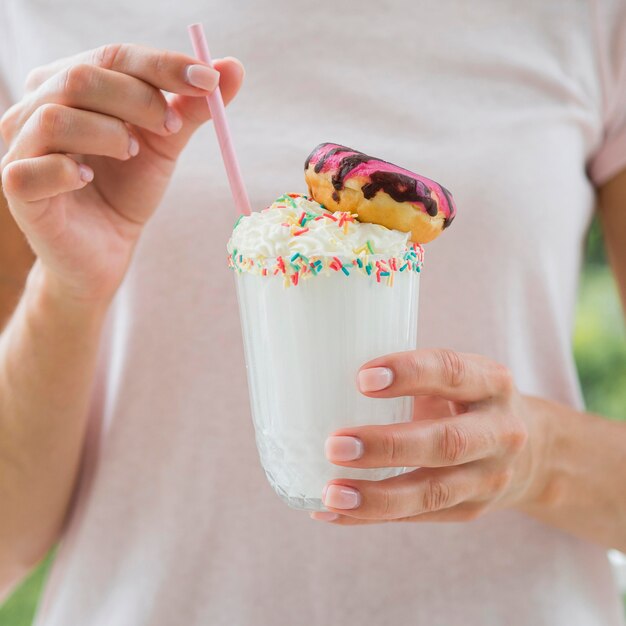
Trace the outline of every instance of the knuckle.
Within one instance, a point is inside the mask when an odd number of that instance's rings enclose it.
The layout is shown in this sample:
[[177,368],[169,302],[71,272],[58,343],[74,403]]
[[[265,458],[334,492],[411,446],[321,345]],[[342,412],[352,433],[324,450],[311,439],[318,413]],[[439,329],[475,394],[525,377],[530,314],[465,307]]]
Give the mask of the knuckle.
[[442,365],[444,378],[451,387],[459,387],[464,383],[466,376],[466,369],[464,361],[458,353],[452,350],[442,349],[437,351],[437,355]]
[[410,353],[408,360],[408,366],[410,370],[410,374],[415,381],[419,381],[423,378],[424,366],[416,351]]
[[392,465],[404,457],[404,455],[406,448],[406,444],[404,438],[397,432],[393,430],[387,433],[382,437],[383,459],[385,464]]
[[388,520],[395,520],[405,516],[408,502],[402,493],[393,488],[386,488],[381,486],[380,489],[372,493],[368,500],[364,509],[367,517]]
[[386,489],[383,489],[380,495],[380,517],[384,519],[392,517],[394,509],[394,499],[390,491]]
[[2,192],[7,195],[12,195],[13,191],[13,174],[11,171],[13,168],[8,167],[5,163],[4,157],[0,163],[0,167],[2,187]]
[[147,111],[151,111],[155,109],[164,109],[163,98],[160,92],[156,89],[151,87],[147,87],[144,91],[144,105]]
[[106,44],[95,49],[93,57],[96,65],[105,69],[111,69],[119,64],[123,61],[124,57],[127,52],[128,46],[121,44]]
[[28,177],[25,167],[18,167],[17,163],[13,161],[13,163],[2,167],[2,186],[5,193],[10,196],[18,196],[23,192],[27,185]]
[[9,136],[16,126],[22,110],[21,103],[18,102],[6,110],[0,117],[0,131],[3,137]]
[[63,83],[63,91],[66,96],[74,97],[78,97],[91,88],[93,79],[93,67],[86,64],[79,64],[69,68],[64,72]]
[[512,469],[509,468],[501,470],[492,473],[490,479],[489,495],[496,495],[502,493],[508,487],[511,482],[513,475]]
[[432,512],[437,511],[446,507],[450,501],[450,488],[446,484],[439,480],[431,477],[425,484],[424,492],[422,498],[422,512]]
[[514,391],[515,387],[513,375],[510,369],[504,365],[497,362],[494,366],[493,377],[495,380],[498,388],[501,391],[502,395],[508,396]]
[[46,71],[44,67],[37,67],[28,72],[25,80],[24,87],[26,91],[32,91],[36,89],[45,79],[47,75]]
[[8,144],[13,129],[14,123],[14,114],[10,108],[0,118],[0,135],[5,143]]
[[162,52],[164,53],[157,54],[154,63],[154,70],[156,75],[160,76],[166,72],[168,67],[171,62],[171,55],[166,52]]
[[439,459],[446,464],[454,464],[460,461],[466,453],[468,448],[468,435],[462,428],[455,424],[446,423],[441,425],[438,437],[434,440],[436,441],[437,455]]
[[519,453],[525,446],[528,440],[528,431],[524,424],[520,424],[513,428],[510,429],[505,436],[505,446],[508,453]]
[[14,158],[11,150],[0,159],[0,172],[3,172],[5,168],[6,168],[15,160]]
[[38,108],[36,113],[37,119],[37,124],[41,133],[45,136],[56,136],[64,134],[68,130],[69,124],[69,119],[65,107],[52,103],[47,103],[42,105]]

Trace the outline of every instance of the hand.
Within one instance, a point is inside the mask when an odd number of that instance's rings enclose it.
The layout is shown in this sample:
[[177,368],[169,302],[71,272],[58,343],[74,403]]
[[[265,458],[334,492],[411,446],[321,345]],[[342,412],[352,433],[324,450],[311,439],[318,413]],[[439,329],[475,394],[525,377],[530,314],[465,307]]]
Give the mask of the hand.
[[534,408],[543,401],[522,396],[515,387],[510,373],[506,368],[484,357],[443,350],[422,350],[395,354],[368,362],[359,373],[359,385],[362,392],[373,399],[412,395],[416,398],[413,422],[390,425],[358,427],[336,431],[326,442],[326,455],[334,464],[355,468],[408,467],[419,468],[400,476],[380,481],[341,479],[331,481],[324,490],[323,500],[330,513],[312,513],[313,518],[345,525],[389,521],[462,521],[471,520],[492,509],[522,505],[543,489],[541,460],[550,438],[549,421],[539,417],[546,413]]
[[[109,45],[39,68],[28,76],[25,98],[8,110],[0,121],[0,131],[9,151],[0,164],[3,190],[12,214],[37,255],[39,269],[64,296],[86,301],[109,301],[127,270],[133,249],[143,227],[159,203],[175,167],[176,159],[194,131],[210,117],[204,97],[220,83],[225,101],[230,101],[239,89],[244,72],[235,59],[216,61],[216,71],[187,55],[131,45]],[[162,91],[174,94],[168,100]]]

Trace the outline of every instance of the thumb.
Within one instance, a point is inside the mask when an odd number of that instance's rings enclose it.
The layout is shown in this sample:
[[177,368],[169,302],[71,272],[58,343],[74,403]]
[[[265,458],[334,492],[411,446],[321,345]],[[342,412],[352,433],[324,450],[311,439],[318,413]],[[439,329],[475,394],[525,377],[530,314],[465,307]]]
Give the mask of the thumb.
[[[177,154],[182,150],[197,129],[211,118],[207,102],[205,97],[195,97],[179,95],[174,95],[170,102],[173,109],[179,114],[183,121],[183,125],[180,131],[174,135],[165,138],[171,149],[175,150]],[[220,72],[220,78],[219,85],[224,102],[227,106],[237,94],[242,84],[244,76],[244,68],[240,61],[231,57],[214,61],[214,68]]]

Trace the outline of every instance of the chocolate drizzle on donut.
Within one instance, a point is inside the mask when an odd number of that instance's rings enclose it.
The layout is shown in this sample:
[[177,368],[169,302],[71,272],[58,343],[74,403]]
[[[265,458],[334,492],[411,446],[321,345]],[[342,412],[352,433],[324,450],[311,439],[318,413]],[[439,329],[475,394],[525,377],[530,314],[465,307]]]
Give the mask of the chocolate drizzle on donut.
[[313,150],[307,157],[305,161],[304,168],[305,172],[308,169],[310,162],[315,154],[324,146],[328,144],[325,143],[321,143],[313,149]]
[[365,154],[354,151],[352,153],[342,158],[337,169],[337,173],[333,176],[331,181],[335,189],[339,191],[344,188],[345,179],[352,170],[362,164],[375,159]]
[[316,173],[320,173],[326,163],[328,159],[337,154],[344,152],[355,152],[350,149],[343,146],[339,146],[328,151],[319,159],[315,165],[314,170]]
[[[394,201],[401,202],[419,203],[423,205],[428,215],[432,217],[436,216],[439,208],[436,198],[432,197],[431,190],[420,180],[398,172],[375,172],[369,177],[370,181],[362,186],[362,191],[366,199],[372,199],[380,189],[389,195]],[[393,165],[385,161],[341,145],[322,143],[310,153],[305,162],[305,171],[309,168],[311,162],[315,156],[320,155],[314,165],[314,172],[320,173],[329,159],[337,154],[347,153],[339,162],[336,173],[332,177],[331,182],[334,188],[333,199],[338,203],[340,198],[338,192],[344,189],[346,179],[353,170],[360,165],[372,161]],[[448,191],[443,190],[450,207],[454,206]],[[334,147],[319,155],[329,145],[334,145]],[[445,221],[452,222],[453,215]]]
[[422,203],[429,216],[433,217],[437,215],[438,211],[438,206],[436,201],[431,197],[430,192],[422,182],[402,174],[391,172],[374,172],[370,177],[370,182],[366,184],[362,187],[362,191],[366,199],[372,199],[380,189],[386,193],[395,201],[399,202]]
[[[361,165],[370,162],[385,164],[398,171],[381,171],[376,169],[367,177],[369,181],[362,185],[361,190],[366,199],[371,200],[379,191],[383,191],[395,201],[401,203],[406,202],[420,205],[429,216],[436,217],[441,209],[444,217],[443,230],[452,223],[456,213],[456,208],[451,194],[447,189],[435,182],[415,175],[386,161],[376,158],[342,145],[331,143],[321,143],[310,153],[305,162],[305,171],[313,164],[314,173],[320,174],[331,157],[340,156],[335,160],[332,168],[335,172],[330,179],[333,189],[332,198],[338,205],[340,201],[340,193],[345,187],[345,183],[353,171]],[[442,201],[444,196],[447,206],[439,207]]]
[[[349,148],[337,145],[337,147],[328,151],[317,160],[315,167],[315,172],[319,173],[328,159],[329,158],[334,155],[341,152],[356,152]],[[304,169],[307,170],[313,157],[325,147],[329,145],[334,145],[327,142],[317,145],[308,156],[305,162]]]

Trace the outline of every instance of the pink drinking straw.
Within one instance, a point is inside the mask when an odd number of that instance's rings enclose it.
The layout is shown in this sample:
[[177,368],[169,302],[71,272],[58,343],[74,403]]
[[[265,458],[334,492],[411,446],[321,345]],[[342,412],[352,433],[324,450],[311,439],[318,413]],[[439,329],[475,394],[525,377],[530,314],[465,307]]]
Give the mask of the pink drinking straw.
[[[226,117],[224,104],[219,85],[206,99],[209,107],[231,190],[237,211],[241,214],[247,215],[251,214],[251,205],[244,184]],[[199,60],[213,67],[209,50],[202,24],[197,23],[188,26],[188,30],[194,51]]]

